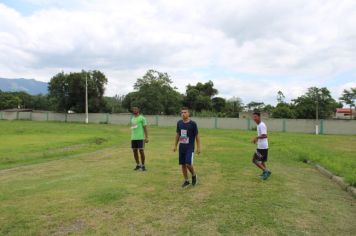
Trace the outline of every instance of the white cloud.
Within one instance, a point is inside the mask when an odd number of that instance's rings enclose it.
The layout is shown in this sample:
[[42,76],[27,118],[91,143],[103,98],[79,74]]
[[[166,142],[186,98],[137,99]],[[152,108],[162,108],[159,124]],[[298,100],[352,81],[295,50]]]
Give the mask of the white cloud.
[[[148,69],[152,68],[168,72],[182,93],[187,84],[212,79],[215,83],[223,96],[241,96],[246,103],[250,100],[262,100],[266,102],[274,102],[277,90],[282,90],[290,98],[304,92],[308,86],[333,84],[332,92],[338,96],[340,89],[353,84],[354,78],[335,83],[336,75],[356,70],[356,29],[353,24],[356,20],[356,2],[351,0],[277,1],[272,0],[260,1],[256,0],[250,1],[245,0],[203,1],[192,0],[170,1],[137,0],[129,1],[63,1],[22,0],[22,4],[31,4],[39,8],[27,16],[0,3],[0,69],[2,77],[27,77],[47,81],[56,73],[62,70],[67,71],[86,69],[100,69],[109,77],[108,94],[123,93],[129,92],[135,80]],[[267,79],[250,79],[239,76],[207,76],[210,67],[242,74],[256,75]],[[204,67],[208,72],[199,72]],[[290,81],[282,81],[283,76]]]

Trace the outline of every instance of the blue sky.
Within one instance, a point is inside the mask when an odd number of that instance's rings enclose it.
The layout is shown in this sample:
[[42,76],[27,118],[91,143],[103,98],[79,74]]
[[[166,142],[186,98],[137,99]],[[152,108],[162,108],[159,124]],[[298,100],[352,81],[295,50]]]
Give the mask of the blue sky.
[[18,77],[33,78],[43,81],[49,81],[52,76],[62,70],[66,72],[88,69],[98,69],[104,72],[109,80],[106,95],[124,94],[132,90],[133,83],[149,69],[153,68],[168,73],[180,91],[184,92],[186,84],[212,80],[220,92],[220,96],[228,98],[239,97],[246,103],[252,101],[261,101],[274,104],[278,90],[282,90],[289,100],[302,94],[311,86],[328,87],[337,99],[344,88],[356,87],[356,29],[353,24],[356,20],[356,1],[321,0],[307,1],[303,0],[279,1],[240,0],[204,1],[190,0],[173,1],[145,0],[119,1],[110,0],[104,1],[93,0],[87,1],[22,0],[12,1],[0,1],[0,77],[14,78]]
[[39,8],[39,7],[33,4],[27,3],[25,2],[27,1],[22,1],[2,0],[0,2],[6,5],[7,6],[17,10],[19,12],[24,15],[29,15],[36,10],[40,9]]

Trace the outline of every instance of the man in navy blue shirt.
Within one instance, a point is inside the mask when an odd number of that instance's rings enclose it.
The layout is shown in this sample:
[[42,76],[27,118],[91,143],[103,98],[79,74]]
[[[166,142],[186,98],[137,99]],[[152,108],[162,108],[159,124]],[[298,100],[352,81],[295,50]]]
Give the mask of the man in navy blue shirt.
[[197,154],[200,155],[200,139],[198,133],[198,128],[196,123],[190,119],[189,112],[188,108],[184,107],[181,110],[181,115],[182,119],[177,122],[176,136],[175,141],[175,145],[173,149],[174,153],[177,149],[178,142],[179,144],[179,163],[181,166],[183,175],[185,180],[182,186],[184,188],[189,186],[190,184],[188,177],[188,169],[192,176],[192,184],[194,187],[197,183],[197,176],[194,169],[193,164],[194,158],[195,140],[197,144]]

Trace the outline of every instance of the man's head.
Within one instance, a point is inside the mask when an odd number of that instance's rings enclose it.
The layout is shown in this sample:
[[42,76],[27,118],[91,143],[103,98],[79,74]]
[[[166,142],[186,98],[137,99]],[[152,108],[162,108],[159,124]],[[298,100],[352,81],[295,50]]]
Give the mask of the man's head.
[[139,107],[132,107],[132,112],[134,115],[138,115],[140,111]]
[[186,107],[182,107],[181,110],[181,116],[183,120],[184,120],[188,119],[190,114],[189,113],[189,109]]
[[261,122],[261,116],[260,112],[254,112],[252,117],[254,121],[258,124]]

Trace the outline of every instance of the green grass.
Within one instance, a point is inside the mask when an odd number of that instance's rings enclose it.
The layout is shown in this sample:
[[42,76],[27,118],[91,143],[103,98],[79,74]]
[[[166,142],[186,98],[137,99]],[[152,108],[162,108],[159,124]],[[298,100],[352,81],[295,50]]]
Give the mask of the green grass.
[[114,128],[114,126],[96,125],[89,125],[74,123],[54,123],[22,121],[0,121],[0,137],[1,141],[0,152],[0,169],[38,163],[50,160],[59,159],[73,155],[82,153],[89,152],[108,147],[123,141],[123,139],[126,134],[118,132],[119,130]]
[[148,172],[133,172],[134,163],[129,144],[129,128],[123,126],[83,124],[0,121],[1,134],[0,161],[0,235],[64,235],[68,234],[81,235],[95,234],[108,235],[241,235],[351,235],[355,233],[356,204],[355,199],[309,165],[303,163],[302,159],[311,159],[344,176],[350,181],[355,181],[355,136],[319,136],[283,133],[270,133],[270,158],[268,163],[273,172],[271,178],[264,182],[258,179],[259,171],[251,164],[251,156],[255,147],[248,142],[255,132],[230,130],[200,130],[204,152],[194,161],[201,182],[194,188],[180,189],[182,179],[176,156],[171,150],[174,128],[150,128],[150,142],[147,146]]

